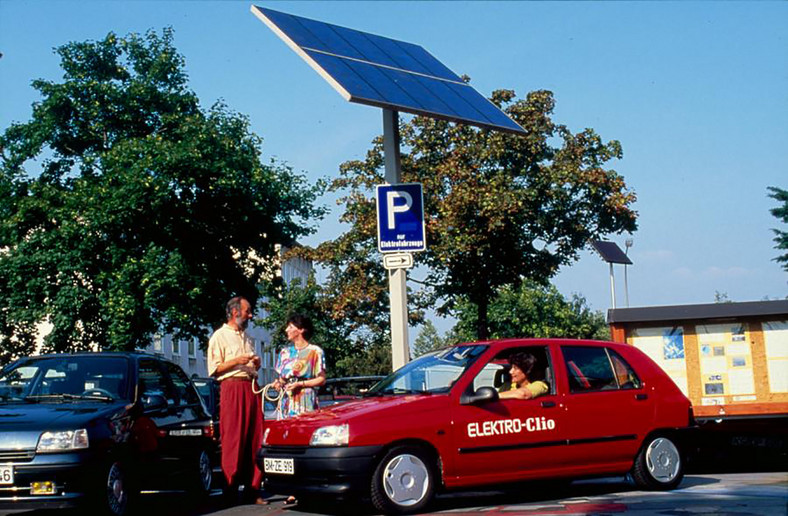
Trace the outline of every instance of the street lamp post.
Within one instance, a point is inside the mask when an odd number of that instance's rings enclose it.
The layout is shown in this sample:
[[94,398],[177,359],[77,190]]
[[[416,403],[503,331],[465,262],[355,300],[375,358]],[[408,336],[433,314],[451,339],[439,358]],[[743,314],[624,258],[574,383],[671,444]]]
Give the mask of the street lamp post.
[[[626,262],[624,265],[624,272],[625,294],[625,298],[627,309],[630,306],[628,289],[628,285],[627,268],[628,264]],[[628,258],[628,252],[629,248],[633,246],[633,239],[629,238],[625,240],[625,254]]]

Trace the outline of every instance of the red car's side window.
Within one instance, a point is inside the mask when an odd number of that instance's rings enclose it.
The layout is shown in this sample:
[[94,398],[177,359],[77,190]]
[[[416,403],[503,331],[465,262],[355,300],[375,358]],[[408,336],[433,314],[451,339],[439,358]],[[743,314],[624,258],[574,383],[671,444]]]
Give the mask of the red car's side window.
[[642,383],[634,370],[619,353],[610,348],[604,347],[570,346],[563,346],[562,351],[569,379],[570,392],[575,393],[624,389],[636,389],[641,387]]
[[641,388],[642,384],[638,376],[633,369],[619,354],[612,350],[608,350],[610,357],[616,376],[617,381],[620,389],[636,389]]
[[573,380],[581,387],[584,389],[590,389],[591,385],[587,378],[578,367],[575,362],[570,360],[566,363],[569,367],[571,373],[570,382]]

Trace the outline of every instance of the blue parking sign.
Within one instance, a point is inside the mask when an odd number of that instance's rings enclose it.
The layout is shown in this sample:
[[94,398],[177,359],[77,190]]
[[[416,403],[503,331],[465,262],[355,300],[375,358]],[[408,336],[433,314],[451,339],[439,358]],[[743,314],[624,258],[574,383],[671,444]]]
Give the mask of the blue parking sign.
[[381,253],[425,251],[426,244],[423,205],[422,186],[419,182],[406,184],[376,185],[378,248]]

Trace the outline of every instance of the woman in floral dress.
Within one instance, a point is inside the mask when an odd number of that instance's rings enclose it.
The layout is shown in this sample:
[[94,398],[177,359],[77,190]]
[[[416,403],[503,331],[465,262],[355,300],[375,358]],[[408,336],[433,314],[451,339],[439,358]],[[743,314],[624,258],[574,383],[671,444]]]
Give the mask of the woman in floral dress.
[[[287,320],[286,335],[291,344],[285,347],[280,351],[275,368],[278,377],[274,382],[274,388],[279,389],[284,388],[286,391],[276,412],[278,420],[285,419],[318,409],[317,388],[325,383],[326,379],[324,354],[322,348],[309,343],[308,339],[312,337],[313,326],[309,318],[302,315],[294,315]],[[296,502],[295,497],[289,496],[285,503],[292,504]]]
[[278,377],[273,386],[278,389],[284,387],[286,393],[277,412],[277,419],[284,419],[318,409],[317,388],[325,383],[326,379],[324,353],[320,347],[309,343],[313,330],[312,323],[308,317],[301,315],[294,315],[289,318],[285,329],[287,337],[291,344],[285,347],[280,351],[275,368]]

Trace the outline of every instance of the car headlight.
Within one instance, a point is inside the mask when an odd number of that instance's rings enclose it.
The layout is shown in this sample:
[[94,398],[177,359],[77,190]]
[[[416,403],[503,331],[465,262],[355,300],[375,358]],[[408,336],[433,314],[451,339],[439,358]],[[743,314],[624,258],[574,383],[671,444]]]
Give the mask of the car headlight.
[[349,425],[347,424],[335,425],[318,428],[313,434],[311,438],[310,445],[315,446],[336,446],[347,445],[349,441]]
[[47,431],[41,434],[36,450],[38,452],[60,452],[88,448],[88,434],[86,429],[77,429],[79,430],[57,431]]

